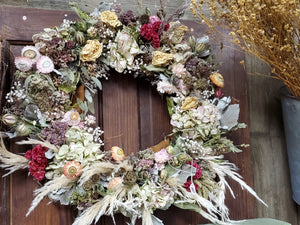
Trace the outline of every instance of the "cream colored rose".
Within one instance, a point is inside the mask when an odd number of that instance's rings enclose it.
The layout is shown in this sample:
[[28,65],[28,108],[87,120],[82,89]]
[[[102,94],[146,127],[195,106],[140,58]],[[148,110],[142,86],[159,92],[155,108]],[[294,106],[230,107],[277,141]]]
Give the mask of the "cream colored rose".
[[189,31],[189,29],[188,27],[184,25],[180,25],[180,22],[178,21],[175,22],[171,22],[170,24],[170,28],[169,29],[173,30],[172,31],[169,35],[169,41],[170,39],[172,43],[177,44],[181,43],[183,38],[185,34],[185,33]]
[[186,97],[182,104],[181,109],[184,111],[191,109],[199,107],[198,106],[198,102],[196,97]]
[[88,40],[86,45],[82,48],[80,56],[81,61],[94,61],[101,56],[103,48],[103,44],[101,43],[97,40]]
[[154,51],[152,60],[152,64],[156,66],[163,66],[168,63],[172,60],[173,60],[174,55],[172,54],[165,53],[160,51]]
[[100,20],[104,23],[109,25],[113,27],[116,27],[121,25],[121,23],[118,19],[117,15],[113,12],[109,11],[103,11],[100,16]]

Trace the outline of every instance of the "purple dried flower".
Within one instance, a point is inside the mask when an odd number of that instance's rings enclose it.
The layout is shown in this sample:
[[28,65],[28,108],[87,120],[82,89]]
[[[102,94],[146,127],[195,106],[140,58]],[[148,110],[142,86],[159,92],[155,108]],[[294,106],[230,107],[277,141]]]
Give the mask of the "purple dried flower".
[[134,16],[133,12],[130,10],[125,13],[122,13],[119,17],[119,19],[122,23],[123,24],[127,26],[130,24],[135,23],[138,19],[138,17]]
[[65,143],[66,139],[65,134],[68,128],[68,124],[64,122],[56,121],[51,124],[51,127],[44,128],[41,132],[41,133],[46,139],[48,141],[52,144],[57,145],[61,145]]

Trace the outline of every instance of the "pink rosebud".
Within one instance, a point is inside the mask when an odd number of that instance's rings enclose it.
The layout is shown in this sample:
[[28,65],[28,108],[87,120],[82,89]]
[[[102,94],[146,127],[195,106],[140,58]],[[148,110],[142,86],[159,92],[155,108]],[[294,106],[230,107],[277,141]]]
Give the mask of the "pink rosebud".
[[150,16],[149,19],[149,24],[152,25],[156,22],[160,22],[160,20],[158,16]]

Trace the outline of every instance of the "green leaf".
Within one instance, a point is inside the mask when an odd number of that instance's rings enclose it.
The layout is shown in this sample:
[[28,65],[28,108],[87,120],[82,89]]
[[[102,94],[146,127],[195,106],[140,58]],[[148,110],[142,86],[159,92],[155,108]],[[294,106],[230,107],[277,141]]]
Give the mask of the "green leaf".
[[88,102],[93,102],[93,100],[92,96],[88,90],[86,88],[85,91],[85,98],[86,98]]
[[88,109],[93,115],[95,112],[94,103],[93,102],[89,102],[87,103],[88,107]]
[[91,77],[91,78],[97,86],[99,89],[100,90],[102,90],[102,85],[100,81],[101,80],[99,80],[95,77]]
[[82,19],[85,20],[89,20],[90,18],[88,15],[79,8],[76,2],[69,2],[69,5],[72,10]]
[[167,103],[168,111],[171,118],[174,112],[173,110],[174,106],[174,102],[172,98],[171,97],[167,97],[166,99]]
[[62,84],[62,85],[58,87],[58,89],[63,91],[68,94],[69,93],[70,93],[76,90],[76,86],[75,85],[71,85],[71,86],[66,84]]
[[165,72],[167,69],[163,67],[153,66],[155,65],[150,64],[149,65],[143,66],[143,68],[149,71],[156,72]]
[[184,209],[185,209],[197,212],[198,213],[202,212],[201,211],[201,209],[198,205],[191,203],[176,203],[175,201],[174,205],[179,208]]
[[90,79],[90,77],[87,69],[83,66],[81,66],[81,70],[87,79]]

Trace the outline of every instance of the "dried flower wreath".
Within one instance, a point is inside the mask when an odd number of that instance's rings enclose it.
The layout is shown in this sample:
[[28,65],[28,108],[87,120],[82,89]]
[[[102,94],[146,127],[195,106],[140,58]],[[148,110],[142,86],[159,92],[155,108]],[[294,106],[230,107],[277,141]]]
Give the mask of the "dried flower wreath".
[[[131,219],[131,224],[135,224],[136,218],[142,218],[145,225],[163,225],[162,221],[152,215],[155,209],[168,209],[172,204],[178,207],[195,211],[214,223],[229,224],[228,209],[225,204],[225,194],[226,186],[232,192],[225,178],[230,177],[261,201],[254,191],[242,180],[235,165],[223,159],[224,153],[241,151],[224,135],[230,131],[246,126],[238,123],[239,105],[230,103],[230,97],[223,97],[224,80],[213,63],[207,37],[197,38],[185,35],[190,29],[178,21],[173,21],[174,17],[164,18],[164,11],[160,10],[156,15],[144,14],[136,17],[132,11],[122,12],[119,6],[102,5],[89,15],[72,3],[71,6],[81,19],[75,22],[64,20],[60,27],[48,28],[32,37],[35,46],[27,46],[22,49],[21,56],[15,58],[15,65],[17,69],[11,90],[6,96],[6,104],[3,110],[2,121],[7,132],[1,132],[12,138],[18,136],[31,136],[28,140],[19,142],[36,146],[22,156],[8,152],[2,141],[0,151],[1,167],[7,169],[9,174],[20,169],[29,169],[29,173],[38,181],[44,181],[43,185],[35,191],[35,197],[27,214],[32,212],[42,199],[47,196],[53,201],[58,201],[66,205],[76,205],[80,212],[73,225],[88,225],[99,220],[102,215],[109,215],[113,217],[115,213],[120,213]],[[102,151],[103,142],[101,138],[103,131],[96,125],[96,119],[93,115],[93,96],[101,85],[100,78],[108,79],[110,70],[132,74],[137,77],[147,77],[156,86],[159,93],[166,94],[173,132],[170,139],[153,148],[140,151],[137,156],[126,156],[121,148],[116,146],[112,147],[110,152]]]

